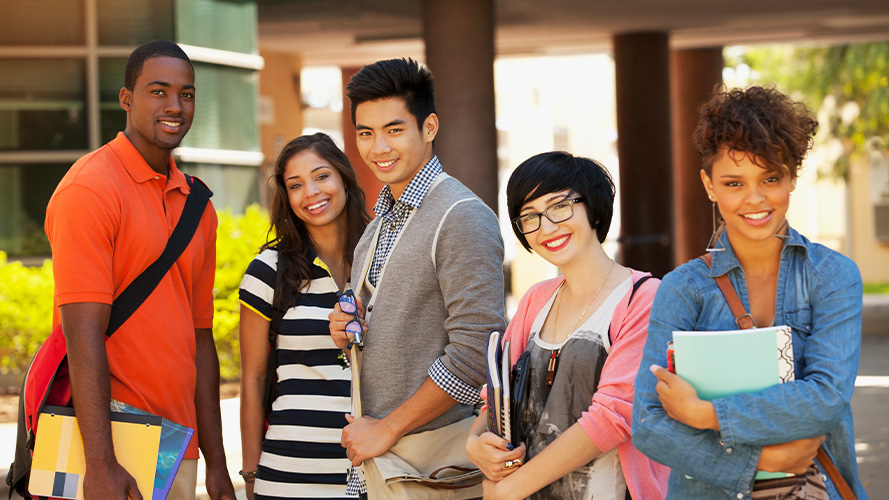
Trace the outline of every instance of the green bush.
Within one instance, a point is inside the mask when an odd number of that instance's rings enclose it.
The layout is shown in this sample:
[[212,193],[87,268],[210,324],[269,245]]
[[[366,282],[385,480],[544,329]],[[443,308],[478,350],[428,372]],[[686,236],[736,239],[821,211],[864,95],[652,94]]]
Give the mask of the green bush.
[[889,294],[889,283],[864,283],[863,288],[864,294]]
[[6,253],[0,250],[0,372],[5,373],[11,372],[18,373],[24,371],[36,351],[49,334],[52,326],[53,300],[53,282],[51,261],[47,259],[41,267],[25,267],[19,262],[8,262]]
[[[239,378],[239,354],[238,331],[239,312],[238,289],[249,262],[254,258],[260,245],[265,242],[269,221],[267,213],[257,205],[249,206],[244,215],[234,216],[229,210],[218,212],[219,222],[217,241],[217,262],[214,293],[214,338],[219,356],[221,376],[225,381]],[[51,260],[46,260],[42,267],[25,267],[19,262],[8,262],[6,253],[0,250],[0,373],[24,371],[38,348],[50,333],[52,325],[53,281]]]
[[266,236],[269,226],[268,213],[257,205],[249,206],[243,216],[233,216],[229,210],[218,212],[219,222],[217,237],[217,259],[214,295],[215,310],[213,331],[220,363],[221,377],[225,380],[233,380],[239,378],[240,366],[238,335],[239,313],[238,289],[248,265],[257,254],[258,249],[266,240]]

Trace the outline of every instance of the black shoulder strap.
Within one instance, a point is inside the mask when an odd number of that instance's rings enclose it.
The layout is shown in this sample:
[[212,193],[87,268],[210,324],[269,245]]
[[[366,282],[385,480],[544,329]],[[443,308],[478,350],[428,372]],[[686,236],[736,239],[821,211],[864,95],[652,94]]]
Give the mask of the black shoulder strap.
[[285,266],[281,253],[279,250],[277,254],[278,255],[276,267],[275,290],[272,303],[272,316],[270,320],[269,337],[269,343],[274,350],[276,338],[282,319],[286,312],[286,308],[281,310],[276,306],[278,297],[277,296],[277,292],[281,287],[281,283],[283,279],[283,270]]
[[185,175],[190,187],[190,193],[187,197],[180,219],[172,233],[161,256],[140,274],[113,302],[106,335],[111,336],[139,307],[146,300],[189,244],[199,224],[212,193],[206,185],[190,176]]
[[266,377],[266,383],[263,398],[263,407],[267,418],[271,411],[271,407],[273,402],[276,397],[276,388],[277,376],[276,372],[277,358],[276,339],[281,323],[286,312],[286,306],[282,309],[277,308],[277,291],[282,288],[281,283],[283,280],[283,270],[285,266],[280,249],[277,254],[276,274],[272,304],[272,317],[271,315],[268,335],[268,339],[270,347],[269,354],[267,358]]
[[[631,292],[630,296],[628,300],[627,307],[629,310],[629,307],[635,294],[644,282],[653,277],[655,277],[651,275],[647,275],[642,277],[634,283]],[[609,324],[609,343],[613,346],[613,333],[611,329],[610,322]]]

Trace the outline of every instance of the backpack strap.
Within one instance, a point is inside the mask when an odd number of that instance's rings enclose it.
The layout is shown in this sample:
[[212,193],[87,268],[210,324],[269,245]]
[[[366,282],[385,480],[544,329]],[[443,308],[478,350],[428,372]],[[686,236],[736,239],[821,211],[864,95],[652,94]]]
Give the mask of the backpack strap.
[[287,308],[279,309],[276,304],[278,290],[282,288],[285,263],[282,257],[280,250],[277,250],[276,276],[272,304],[272,314],[269,325],[268,338],[270,348],[267,360],[266,381],[266,385],[263,398],[263,407],[267,417],[271,412],[271,407],[276,395],[276,384],[277,378],[276,369],[277,359],[276,340],[280,326]]
[[[632,289],[627,303],[627,310],[628,310],[634,296],[644,282],[651,278],[654,278],[654,276],[649,274],[650,275],[643,276],[633,283]],[[609,345],[613,345],[613,332],[611,327],[611,323],[609,323]]]
[[190,187],[190,192],[186,199],[185,206],[178,222],[171,235],[162,254],[150,265],[113,301],[106,336],[110,337],[139,307],[151,294],[191,241],[196,231],[212,193],[204,183],[191,176],[186,175],[186,179]]
[[[739,329],[750,329],[756,327],[754,320],[744,307],[729,279],[726,274],[715,277],[715,281],[722,292],[729,306],[732,313],[735,317],[735,322]],[[712,268],[713,255],[709,252],[699,257],[706,264],[708,268]]]

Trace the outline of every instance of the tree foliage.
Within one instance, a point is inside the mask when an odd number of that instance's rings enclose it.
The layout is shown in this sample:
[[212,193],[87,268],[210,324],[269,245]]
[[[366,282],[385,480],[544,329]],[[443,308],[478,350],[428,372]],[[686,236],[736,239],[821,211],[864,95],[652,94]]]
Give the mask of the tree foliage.
[[818,110],[822,128],[826,128],[829,135],[840,140],[843,145],[843,153],[836,161],[834,173],[842,178],[846,176],[850,158],[857,153],[869,152],[870,148],[889,149],[889,41],[820,47],[776,46],[747,48],[737,57],[727,59],[727,66],[747,65],[752,71],[754,84],[775,84],[781,89],[803,100],[812,108]]

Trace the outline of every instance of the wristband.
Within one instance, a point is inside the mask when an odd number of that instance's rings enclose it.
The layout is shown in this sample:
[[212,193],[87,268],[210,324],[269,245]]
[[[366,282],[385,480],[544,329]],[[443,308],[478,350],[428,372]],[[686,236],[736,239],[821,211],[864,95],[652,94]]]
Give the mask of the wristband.
[[249,471],[251,472],[246,472],[240,469],[239,474],[243,479],[245,483],[253,483],[255,480],[257,474],[257,470]]

